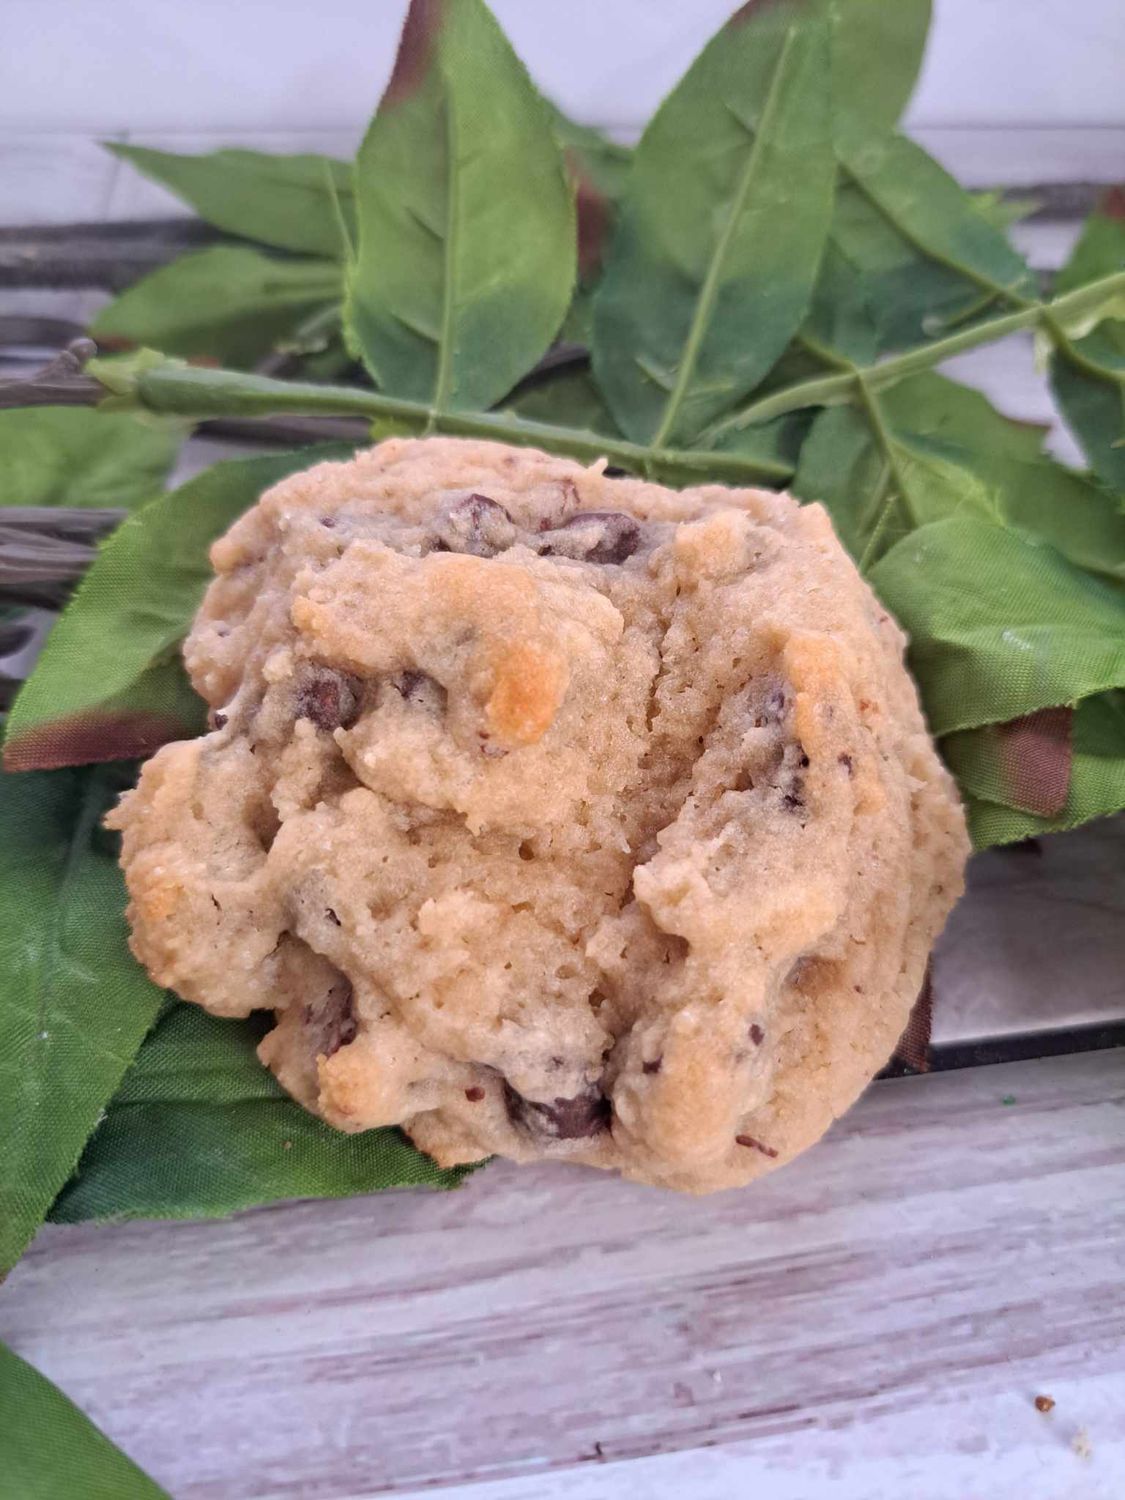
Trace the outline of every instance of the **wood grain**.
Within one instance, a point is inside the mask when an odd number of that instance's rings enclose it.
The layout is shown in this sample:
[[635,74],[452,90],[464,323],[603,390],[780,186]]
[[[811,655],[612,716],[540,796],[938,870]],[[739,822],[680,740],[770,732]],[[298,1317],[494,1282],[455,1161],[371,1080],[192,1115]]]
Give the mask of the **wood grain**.
[[[47,1230],[0,1296],[0,1335],[61,1385],[179,1500],[408,1494],[470,1482],[466,1497],[737,1495],[736,1477],[761,1479],[770,1498],[811,1494],[816,1475],[848,1478],[847,1495],[1085,1497],[1125,1492],[1125,1300],[1125,1066],[1119,1052],[877,1084],[821,1146],[751,1191],[692,1201],[569,1168],[494,1166],[455,1195],[404,1193],[334,1204],[292,1204],[219,1223]],[[1068,1446],[1079,1426],[1087,1429],[1093,1457],[1082,1461]],[[1059,1403],[1049,1423],[1031,1405],[1042,1389]]]

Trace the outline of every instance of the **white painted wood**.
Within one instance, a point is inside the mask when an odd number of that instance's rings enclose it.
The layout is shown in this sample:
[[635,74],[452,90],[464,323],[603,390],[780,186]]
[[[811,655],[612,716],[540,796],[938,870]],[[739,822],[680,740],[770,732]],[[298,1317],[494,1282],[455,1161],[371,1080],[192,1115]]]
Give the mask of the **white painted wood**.
[[[389,71],[405,0],[320,0],[316,5],[276,4],[274,0],[194,0],[190,6],[172,0],[54,0],[6,0],[5,15],[6,76],[0,94],[0,127],[103,134],[132,129],[152,132],[213,127],[227,131],[356,128],[370,113]],[[1120,61],[1125,44],[1125,10],[1117,0],[971,0],[937,0],[930,48],[910,118],[915,125],[1125,125]],[[643,122],[692,57],[734,7],[734,0],[568,0],[493,0],[494,10],[539,83],[569,111],[590,122],[633,130]]]
[[992,850],[974,857],[970,865],[967,894],[955,911],[934,955],[934,1041],[939,1044],[1125,1019],[1125,815],[1040,841],[1039,850]]
[[[877,1084],[817,1149],[749,1191],[693,1201],[570,1168],[493,1166],[454,1195],[402,1193],[340,1203],[287,1205],[217,1223],[47,1229],[0,1293],[0,1335],[63,1387],[179,1500],[417,1495],[447,1484],[464,1500],[735,1500],[754,1493],[781,1500],[827,1495],[856,1500],[1062,1500],[1125,1494],[1125,1073],[1120,1054],[1104,1053]],[[1050,1418],[1033,1410],[1039,1392],[1057,1399]],[[1088,1460],[1070,1448],[1079,1428],[1089,1436]]]
[[1034,115],[1028,123],[1009,126],[928,126],[921,122],[910,122],[908,131],[962,183],[970,187],[1012,186],[1021,187],[1044,183],[1084,181],[1109,184],[1120,181],[1125,170],[1125,128],[1120,125],[1090,126],[1043,126]]
[[100,220],[107,215],[115,164],[95,141],[86,136],[63,134],[41,135],[23,130],[0,137],[0,225],[41,224],[60,224]]

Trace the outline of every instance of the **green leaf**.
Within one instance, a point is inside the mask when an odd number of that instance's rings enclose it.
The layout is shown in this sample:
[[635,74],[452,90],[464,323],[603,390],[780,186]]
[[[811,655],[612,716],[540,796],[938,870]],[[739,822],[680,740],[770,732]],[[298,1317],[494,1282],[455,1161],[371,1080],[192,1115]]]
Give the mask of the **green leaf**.
[[[1053,354],[1050,366],[1052,391],[1066,420],[1079,441],[1096,476],[1119,493],[1125,493],[1125,319],[1119,314],[1105,317],[1083,337]],[[1125,190],[1117,189],[1106,195],[1098,211],[1090,216],[1069,261],[1056,278],[1056,290],[1066,292],[1125,268]]]
[[359,231],[358,256],[349,271],[346,310],[352,338],[379,386],[443,409],[486,408],[502,398],[537,361],[556,333],[568,308],[576,273],[575,208],[547,109],[482,0],[412,0],[392,78],[361,147],[356,167]]
[[1125,808],[1125,695],[1118,691],[1095,695],[1079,703],[1074,711],[1069,791],[1064,808],[1050,817],[1007,806],[1004,799],[1012,796],[1001,755],[1003,738],[994,726],[964,731],[943,740],[941,750],[965,793],[970,829],[975,847],[982,848],[1074,828],[1095,818],[1112,815]]
[[184,435],[183,425],[170,420],[140,420],[134,415],[107,413],[76,407],[39,406],[0,411],[0,506],[31,507],[133,508],[161,491]]
[[861,117],[875,127],[889,128],[897,122],[913,91],[925,49],[932,9],[930,0],[844,0],[832,6],[832,82],[834,106],[836,113]]
[[991,520],[1024,527],[1048,541],[1073,562],[1109,578],[1125,580],[1125,518],[1100,488],[1043,453],[1043,430],[1002,416],[979,393],[927,372],[886,391],[868,392],[864,409],[837,407],[819,414],[803,447],[794,488],[802,498],[822,501],[830,511],[841,539],[865,572],[892,545],[918,527],[950,515],[972,513]]
[[61,1391],[0,1342],[0,1411],[2,1415],[3,1466],[0,1470],[0,1496],[8,1500],[169,1500],[167,1494],[126,1457]]
[[829,246],[808,329],[812,336],[859,363],[869,363],[874,353],[916,344],[986,313],[996,302],[1035,298],[1037,290],[1032,274],[989,213],[916,144],[894,133],[877,133],[853,117],[837,135],[837,150],[844,172],[836,194]]
[[623,431],[634,440],[660,446],[693,438],[706,423],[755,387],[781,354],[807,311],[828,228],[834,171],[829,132],[828,27],[822,11],[790,0],[763,7],[744,7],[713,39],[658,110],[637,147],[618,228],[595,302],[593,357],[595,374]]
[[574,122],[548,100],[546,104],[555,137],[564,152],[571,171],[607,200],[616,201],[621,197],[626,184],[633,154],[630,148],[612,141],[597,129]]
[[504,404],[503,409],[526,419],[582,429],[611,436],[618,435],[618,430],[588,368],[584,365],[569,367],[536,382]]
[[48,639],[35,668],[17,698],[8,721],[3,763],[11,770],[31,770],[146,755],[163,742],[199,731],[200,706],[184,680],[177,651],[211,577],[207,548],[271,483],[322,458],[351,456],[346,445],[325,445],[266,457],[222,462],[134,513],[104,545]]
[[1041,708],[1070,703],[1125,684],[1125,591],[1077,568],[1052,547],[1024,533],[967,515],[932,522],[896,544],[871,570],[870,583],[910,636],[909,662],[921,689],[932,733],[938,736],[1020,717]]
[[161,1007],[163,996],[132,958],[126,946],[124,881],[100,834],[100,819],[124,784],[119,767],[24,776],[0,775],[0,1141],[0,1274],[14,1265],[74,1168],[83,1147]]
[[354,223],[351,164],[317,154],[273,155],[242,149],[228,149],[200,155],[170,153],[139,146],[108,143],[106,148],[179,196],[207,221],[232,234],[285,250],[343,260],[345,253],[336,204],[347,226]]
[[1010,196],[1006,193],[996,190],[974,191],[970,196],[978,211],[998,230],[1005,232],[1034,213],[1042,206],[1041,200],[1031,197]]
[[146,276],[100,310],[90,330],[96,339],[124,340],[186,357],[204,356],[235,367],[250,367],[319,310],[338,301],[342,293],[341,268],[331,260],[283,260],[248,247],[220,246],[188,254]]
[[346,1196],[400,1186],[457,1187],[473,1166],[442,1171],[395,1129],[379,1129],[352,1135],[333,1130],[287,1097],[256,1055],[256,1045],[267,1028],[259,1016],[242,1022],[216,1019],[182,1001],[171,1006],[151,1034],[83,1156],[79,1171],[53,1206],[52,1220],[213,1217],[285,1198]]

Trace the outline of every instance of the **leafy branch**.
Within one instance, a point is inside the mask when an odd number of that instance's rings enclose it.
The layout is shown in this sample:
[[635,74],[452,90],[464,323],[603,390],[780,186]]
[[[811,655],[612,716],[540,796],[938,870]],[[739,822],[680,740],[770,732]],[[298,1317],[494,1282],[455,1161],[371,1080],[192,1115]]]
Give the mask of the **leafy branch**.
[[826,376],[811,378],[773,392],[711,427],[704,439],[716,443],[731,433],[762,424],[802,408],[826,406],[850,400],[861,401],[870,393],[888,389],[911,376],[935,367],[957,355],[1019,332],[1040,330],[1057,346],[1067,351],[1070,342],[1063,330],[1068,322],[1097,312],[1118,295],[1125,295],[1125,271],[1119,271],[1043,302],[1028,302],[1013,311],[976,323],[971,327],[866,366],[848,363],[847,368]]

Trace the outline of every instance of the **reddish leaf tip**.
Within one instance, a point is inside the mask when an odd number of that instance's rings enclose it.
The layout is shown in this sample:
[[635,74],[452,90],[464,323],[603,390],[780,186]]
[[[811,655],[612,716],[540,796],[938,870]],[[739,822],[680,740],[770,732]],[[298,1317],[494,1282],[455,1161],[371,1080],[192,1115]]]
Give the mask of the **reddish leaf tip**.
[[436,35],[444,19],[445,0],[411,0],[404,22],[394,66],[380,105],[380,109],[389,109],[404,102],[415,94],[421,86],[429,67]]
[[184,724],[166,715],[139,712],[122,714],[102,713],[81,713],[32,728],[9,738],[3,750],[3,768],[10,772],[46,770],[148,756],[161,746],[190,732]]
[[745,3],[734,12],[727,23],[728,27],[738,27],[747,23],[757,15],[769,9],[785,3],[785,0],[745,0]]
[[1073,709],[1053,706],[997,726],[996,733],[999,740],[999,766],[1004,785],[1015,806],[1043,817],[1057,816],[1065,807],[1069,797],[1072,761]]
[[583,172],[580,163],[574,153],[568,150],[566,154],[567,166],[575,186],[579,276],[584,280],[595,277],[600,269],[611,216],[610,201],[594,185]]

